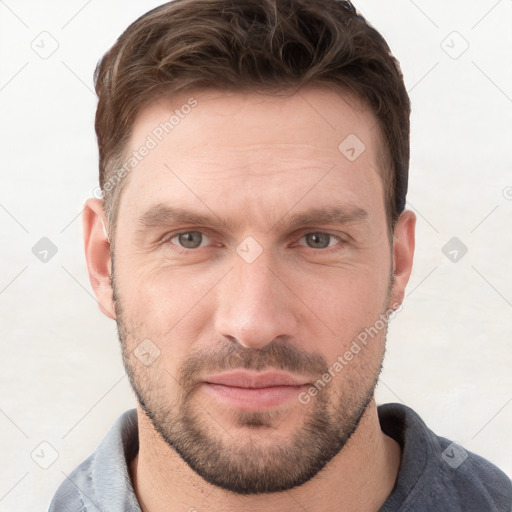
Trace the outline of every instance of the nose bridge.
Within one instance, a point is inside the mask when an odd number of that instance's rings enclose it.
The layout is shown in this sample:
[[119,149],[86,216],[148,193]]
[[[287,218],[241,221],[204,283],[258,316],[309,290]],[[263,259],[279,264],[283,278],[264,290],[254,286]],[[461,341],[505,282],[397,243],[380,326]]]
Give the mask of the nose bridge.
[[218,300],[215,322],[215,328],[218,334],[235,340],[247,347],[262,348],[280,335],[292,335],[296,326],[296,313],[293,308],[293,301],[290,293],[277,276],[277,270],[274,259],[269,252],[263,251],[252,261],[235,253],[233,260],[233,267],[217,294]]

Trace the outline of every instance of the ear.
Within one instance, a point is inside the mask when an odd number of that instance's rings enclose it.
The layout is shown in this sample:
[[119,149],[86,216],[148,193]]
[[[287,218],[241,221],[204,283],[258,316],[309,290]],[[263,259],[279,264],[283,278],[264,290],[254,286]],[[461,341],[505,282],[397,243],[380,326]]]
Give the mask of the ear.
[[86,201],[83,214],[83,227],[84,233],[85,251],[90,281],[98,302],[100,310],[107,316],[112,319],[116,319],[113,300],[113,291],[110,284],[111,270],[111,266],[110,243],[108,238],[105,215],[102,200],[92,198]]
[[394,309],[403,302],[404,295],[406,286],[409,280],[412,268],[415,244],[415,232],[416,216],[412,211],[406,210],[400,215],[395,227],[393,239],[393,282],[390,300],[390,306]]

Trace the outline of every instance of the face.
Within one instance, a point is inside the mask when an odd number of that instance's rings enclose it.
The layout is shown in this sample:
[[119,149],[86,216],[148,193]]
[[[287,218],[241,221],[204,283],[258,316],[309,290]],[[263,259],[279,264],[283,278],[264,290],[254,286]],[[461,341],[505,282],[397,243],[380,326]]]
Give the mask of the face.
[[[321,88],[310,88],[298,94],[282,97],[208,91],[173,98],[172,104],[161,101],[144,110],[135,122],[128,153],[147,145],[148,135],[157,142],[128,174],[118,207],[113,274],[114,304],[126,370],[141,406],[160,436],[206,481],[240,494],[282,491],[300,485],[315,476],[347,443],[373,396],[383,357],[387,323],[381,320],[400,303],[405,283],[396,277],[396,252],[387,232],[384,192],[377,153],[381,143],[375,117],[354,98]],[[154,131],[193,96],[195,107],[181,110],[179,122],[159,142]]]

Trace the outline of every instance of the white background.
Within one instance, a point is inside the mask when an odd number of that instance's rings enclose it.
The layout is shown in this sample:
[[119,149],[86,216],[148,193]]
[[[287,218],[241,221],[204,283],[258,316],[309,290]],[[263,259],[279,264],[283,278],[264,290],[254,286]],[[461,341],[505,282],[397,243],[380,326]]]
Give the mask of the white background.
[[[118,416],[136,404],[122,366],[115,324],[100,313],[88,281],[82,241],[81,214],[83,204],[97,185],[97,149],[93,126],[96,102],[92,79],[95,64],[132,20],[161,2],[151,1],[1,1],[0,6],[0,52],[1,166],[0,217],[1,241],[0,307],[2,311],[0,373],[0,511],[45,510],[59,483],[92,451]],[[378,390],[378,403],[403,402],[417,411],[431,429],[486,457],[512,476],[512,274],[511,270],[512,240],[512,0],[406,1],[362,0],[355,5],[384,36],[401,64],[412,103],[412,148],[408,204],[418,215],[416,260],[404,307],[391,325],[384,371]],[[31,251],[40,238],[47,237],[57,246],[58,253],[44,264]],[[469,248],[467,253],[454,264],[441,250],[454,235]],[[40,468],[30,456],[35,448],[41,461],[51,462],[52,450],[43,441],[55,448],[59,458],[47,469]],[[59,47],[45,60],[33,50],[48,51],[52,44]]]

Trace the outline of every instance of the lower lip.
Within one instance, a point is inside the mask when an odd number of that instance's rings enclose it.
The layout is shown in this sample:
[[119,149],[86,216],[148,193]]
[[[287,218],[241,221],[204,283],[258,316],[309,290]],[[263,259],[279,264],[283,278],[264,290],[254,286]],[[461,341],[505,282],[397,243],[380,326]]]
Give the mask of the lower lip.
[[286,385],[261,388],[244,388],[224,385],[211,383],[204,383],[205,390],[216,397],[229,405],[244,409],[266,408],[279,406],[292,399],[297,399],[299,393],[305,386],[292,386]]

